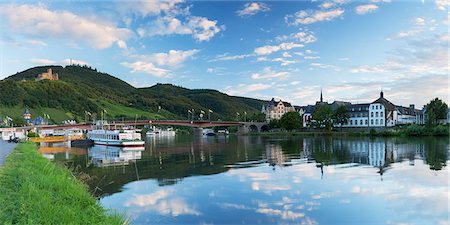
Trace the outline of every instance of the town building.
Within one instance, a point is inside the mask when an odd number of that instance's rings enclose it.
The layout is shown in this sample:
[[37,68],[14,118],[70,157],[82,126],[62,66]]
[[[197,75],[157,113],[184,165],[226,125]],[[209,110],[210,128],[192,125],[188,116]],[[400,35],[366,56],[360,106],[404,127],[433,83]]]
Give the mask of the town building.
[[281,101],[282,100],[276,101],[275,101],[273,97],[272,100],[265,105],[262,106],[261,112],[265,114],[266,116],[266,121],[270,121],[275,119],[279,120],[284,114],[291,111],[295,111],[295,109],[290,103]]
[[336,126],[349,127],[392,127],[396,125],[409,124],[423,124],[425,120],[425,115],[424,117],[425,110],[417,110],[413,104],[407,107],[396,105],[385,98],[382,90],[378,99],[370,103],[354,104],[342,101],[335,101],[330,104],[323,101],[323,96],[321,91],[320,101],[316,101],[316,105],[310,105],[297,107],[297,110],[303,118],[303,126],[306,127],[313,118],[313,114],[318,105],[325,104],[329,104],[333,110],[342,105],[346,107],[349,117],[346,124],[336,124]]
[[27,124],[29,124],[31,121],[31,116],[32,116],[28,108],[25,108],[25,110],[22,116],[23,116],[23,117]]
[[37,81],[44,80],[59,80],[59,78],[58,73],[53,73],[51,68],[49,68],[46,73],[42,73],[38,75],[36,79]]

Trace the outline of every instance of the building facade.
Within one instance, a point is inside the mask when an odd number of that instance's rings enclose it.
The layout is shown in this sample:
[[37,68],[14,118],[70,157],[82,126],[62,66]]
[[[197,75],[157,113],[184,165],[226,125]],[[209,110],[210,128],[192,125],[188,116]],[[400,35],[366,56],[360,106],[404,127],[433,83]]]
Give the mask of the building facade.
[[276,101],[275,101],[273,97],[272,100],[267,104],[262,106],[261,112],[265,114],[266,116],[266,121],[270,121],[275,119],[279,120],[284,114],[291,111],[295,111],[295,109],[290,103],[281,101],[282,100]]
[[[424,111],[416,109],[412,103],[409,107],[399,106],[394,104],[385,98],[384,97],[384,93],[381,91],[378,99],[370,103],[357,104],[353,104],[349,102],[335,101],[333,103],[329,104],[335,111],[337,107],[344,105],[347,109],[347,113],[349,116],[347,123],[343,124],[334,124],[338,127],[353,127],[357,128],[370,127],[376,128],[377,127],[392,127],[396,125],[407,124],[423,124],[425,120]],[[302,115],[304,127],[308,126],[311,119],[313,119],[313,114],[315,109],[318,104],[327,104],[329,103],[323,102],[322,93],[321,94],[321,100],[314,106],[311,105],[299,107],[297,111]]]

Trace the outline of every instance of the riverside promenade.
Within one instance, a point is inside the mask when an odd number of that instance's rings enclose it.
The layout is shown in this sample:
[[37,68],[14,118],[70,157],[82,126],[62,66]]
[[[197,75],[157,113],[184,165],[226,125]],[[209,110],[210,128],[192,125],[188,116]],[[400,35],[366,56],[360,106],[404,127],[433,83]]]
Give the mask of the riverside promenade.
[[2,166],[5,159],[8,155],[15,147],[18,144],[14,143],[9,143],[6,141],[4,141],[0,140],[0,166]]

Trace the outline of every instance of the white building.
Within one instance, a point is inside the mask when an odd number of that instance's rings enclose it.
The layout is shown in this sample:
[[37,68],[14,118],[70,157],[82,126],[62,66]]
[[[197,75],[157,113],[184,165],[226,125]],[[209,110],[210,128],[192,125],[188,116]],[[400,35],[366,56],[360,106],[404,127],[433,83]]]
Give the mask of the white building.
[[261,112],[265,114],[266,116],[266,121],[270,121],[275,119],[279,120],[284,114],[291,111],[295,111],[295,109],[290,103],[281,101],[282,100],[276,101],[275,101],[273,97],[272,99],[267,105],[263,105],[262,108]]
[[[346,107],[349,118],[346,124],[336,124],[336,126],[349,127],[392,127],[396,125],[407,124],[423,124],[424,118],[424,110],[416,110],[412,104],[408,107],[394,105],[394,104],[385,98],[382,90],[380,93],[380,97],[371,103],[356,104],[352,104],[349,102],[335,101],[331,104],[330,104],[333,110],[342,105]],[[308,125],[308,122],[312,119],[312,115],[315,109],[318,104],[329,104],[322,101],[322,94],[321,96],[321,101],[316,103],[316,106],[307,105],[309,106],[298,107],[299,111],[303,118],[303,123],[304,127]]]

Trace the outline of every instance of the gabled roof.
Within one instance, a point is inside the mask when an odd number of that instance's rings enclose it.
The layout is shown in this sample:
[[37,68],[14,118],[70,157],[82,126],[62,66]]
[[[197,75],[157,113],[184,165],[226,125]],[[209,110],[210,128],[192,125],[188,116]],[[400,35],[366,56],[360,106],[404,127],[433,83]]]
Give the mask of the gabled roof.
[[396,107],[395,105],[388,100],[383,97],[381,97],[379,98],[372,103],[372,104],[375,103],[379,103],[384,105],[386,109],[390,111],[394,111]]
[[305,113],[307,113],[312,114],[315,110],[315,105],[308,105],[306,106],[300,106],[298,110],[302,109]]
[[292,107],[291,103],[282,101],[281,100],[279,101],[275,101],[273,97],[272,100],[269,102],[268,102],[266,106],[267,108],[274,107],[280,103],[280,102],[286,107]]

